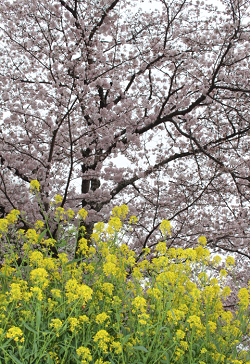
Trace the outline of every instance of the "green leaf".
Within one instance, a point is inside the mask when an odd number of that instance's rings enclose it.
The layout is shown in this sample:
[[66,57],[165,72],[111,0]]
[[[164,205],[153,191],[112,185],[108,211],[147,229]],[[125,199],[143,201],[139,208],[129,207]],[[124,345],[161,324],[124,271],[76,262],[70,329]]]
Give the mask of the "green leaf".
[[[37,364],[39,364],[45,361],[41,359],[44,358],[46,358],[47,354],[48,353],[43,353],[42,355],[38,353],[40,355],[37,355],[36,359],[35,357],[36,361],[37,362],[32,361],[32,363]],[[53,363],[53,361],[48,362],[51,363]],[[38,360],[37,358],[38,356]]]
[[14,354],[7,352],[8,355],[13,359],[15,363],[19,364],[23,364]]
[[38,341],[34,340],[33,344],[34,358],[36,359],[38,355],[37,356],[38,352],[37,342]]
[[66,318],[66,316],[64,312],[61,312],[58,317],[60,320],[65,320]]
[[171,307],[170,310],[175,320],[177,321],[177,320],[173,311]]
[[5,348],[7,345],[8,347],[8,345],[12,339],[11,337],[9,340],[8,338],[7,342],[6,340],[4,344],[0,346],[0,348]]
[[167,332],[167,336],[170,337],[170,331],[169,327],[163,326],[165,327],[161,327],[159,331],[161,331],[165,330]]
[[41,309],[39,308],[36,312],[36,329],[39,330],[41,322]]
[[133,349],[140,351],[147,352],[149,351],[143,346],[133,346]]
[[220,347],[217,341],[215,340],[214,339],[212,336],[212,340],[219,354],[220,354],[220,350],[221,352]]
[[38,334],[38,332],[36,331],[26,323],[23,321],[23,324],[27,329],[35,334]]
[[164,354],[166,358],[166,360],[162,360],[162,362],[161,360],[162,364],[170,364],[170,360],[168,352],[164,352],[166,353]]
[[42,334],[50,335],[51,333],[51,331],[47,330],[43,330],[45,331],[40,331],[41,335]]
[[72,264],[76,262],[82,261],[84,259],[81,258],[77,258],[79,259],[74,259],[69,262],[66,263],[65,266]]
[[[79,357],[76,356],[76,355],[72,353],[70,358],[73,359],[75,359],[76,362],[79,362]],[[71,364],[71,361],[70,362]]]
[[47,363],[49,364],[53,364],[53,362],[49,354],[47,352]]
[[67,241],[63,239],[61,239],[61,242],[63,243],[57,244],[56,243],[57,247],[60,247],[61,248],[66,246],[67,245]]
[[26,347],[24,352],[23,353],[23,358],[27,361],[24,361],[25,363],[30,361],[30,358],[33,357],[33,352],[31,348],[30,347]]
[[122,342],[122,346],[126,344],[127,340],[128,341],[131,336],[131,334],[127,335],[123,338]]
[[37,242],[38,245],[48,230],[46,228],[39,236]]

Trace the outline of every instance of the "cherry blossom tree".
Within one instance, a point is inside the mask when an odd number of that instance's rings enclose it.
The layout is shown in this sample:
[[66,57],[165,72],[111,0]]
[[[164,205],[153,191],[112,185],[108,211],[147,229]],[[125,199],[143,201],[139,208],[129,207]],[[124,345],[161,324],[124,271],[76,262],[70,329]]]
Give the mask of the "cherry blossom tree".
[[[56,193],[64,196],[60,206],[76,211],[83,206],[88,212],[86,223],[88,234],[92,231],[94,222],[107,219],[113,206],[126,203],[139,220],[137,234],[133,235],[133,249],[156,245],[159,223],[165,218],[171,221],[174,230],[167,241],[168,246],[189,247],[196,243],[199,235],[206,235],[208,246],[216,251],[236,253],[240,279],[249,276],[250,245],[249,214],[250,182],[250,64],[249,60],[250,48],[249,0],[218,0],[219,9],[208,1],[176,0],[153,0],[151,11],[142,1],[128,0],[5,0],[0,4],[1,23],[1,47],[0,90],[1,95],[0,150],[1,169],[0,176],[0,211],[3,216],[12,209],[27,210],[31,222],[41,217],[41,209],[35,199],[31,200],[29,192],[30,181],[36,179],[40,182],[40,198],[45,211],[49,210],[49,202]],[[128,162],[125,168],[116,156],[122,156]],[[81,191],[77,191],[76,182],[81,179]]]

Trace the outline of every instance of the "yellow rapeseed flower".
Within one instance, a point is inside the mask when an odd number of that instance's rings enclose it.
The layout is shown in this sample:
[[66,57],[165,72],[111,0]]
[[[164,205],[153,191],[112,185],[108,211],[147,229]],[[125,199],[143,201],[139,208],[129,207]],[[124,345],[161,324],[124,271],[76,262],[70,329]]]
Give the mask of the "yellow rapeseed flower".
[[38,235],[35,229],[28,229],[25,235],[26,238],[28,238],[29,243],[36,244],[38,240],[39,236],[39,233]]
[[54,329],[57,333],[57,335],[56,333],[57,337],[59,337],[59,333],[58,332],[62,326],[63,324],[61,320],[57,318],[56,319],[52,319],[50,324],[49,326]]
[[51,351],[49,351],[49,355],[51,359],[54,359],[54,361],[52,361],[56,364],[59,364],[60,362],[59,358],[57,354]]
[[231,291],[231,288],[227,286],[225,288],[224,286],[222,293],[222,297],[225,298],[230,295]]
[[212,321],[208,321],[208,327],[210,331],[210,332],[214,333],[215,332],[217,328],[217,324],[216,323]]
[[185,332],[181,330],[177,330],[176,333],[176,338],[177,340],[184,339],[185,335]]
[[[7,233],[8,229],[9,221],[6,219],[0,219],[0,233],[5,232],[3,233]],[[0,236],[1,238],[1,234]]]
[[205,354],[207,351],[207,349],[206,348],[202,348],[200,352],[201,354]]
[[88,323],[89,323],[89,318],[85,315],[80,315],[78,318],[81,324]]
[[112,296],[113,288],[114,290],[114,285],[111,283],[103,283],[103,284],[102,288],[104,292],[111,296]]
[[228,273],[227,272],[225,269],[221,269],[220,272],[220,276],[221,278],[226,277]]
[[205,236],[201,236],[198,238],[198,242],[200,242],[203,247],[207,244],[207,240]]
[[89,257],[91,257],[95,255],[96,251],[95,247],[91,246],[89,249]]
[[143,276],[140,270],[140,268],[141,267],[137,266],[133,268],[132,273],[133,278],[137,279],[139,282],[143,277]]
[[191,315],[187,320],[187,321],[190,325],[191,328],[196,327],[196,328],[201,329],[202,327],[201,320],[199,316],[195,315]]
[[[135,307],[135,309],[139,311],[144,312],[146,311],[146,307],[147,303],[144,297],[139,296],[135,298],[132,302],[133,307]],[[132,311],[135,312],[135,310]]]
[[58,258],[61,263],[62,264],[66,264],[68,261],[68,257],[66,253],[60,253],[59,255],[58,253]]
[[38,181],[39,180],[32,180],[30,183],[30,191],[34,191],[35,190],[39,191],[40,187],[40,185]]
[[106,230],[107,233],[112,235],[113,234],[120,231],[122,227],[122,223],[119,217],[111,217],[108,223],[108,226]]
[[21,317],[21,321],[25,321],[26,322],[32,315],[31,311],[29,310],[21,310],[20,312],[19,310]]
[[63,198],[61,195],[57,194],[58,195],[55,195],[54,199],[56,204],[57,204],[62,202]]
[[55,299],[56,298],[60,299],[61,297],[61,293],[60,289],[55,289],[55,288],[51,290],[52,295]]
[[92,359],[92,358],[90,350],[87,348],[82,346],[80,347],[76,350],[78,356],[81,357],[81,363],[88,363],[93,360]]
[[103,361],[103,359],[102,358],[98,359],[96,362],[95,360],[95,364],[111,364],[110,361]]
[[52,238],[50,238],[45,240],[44,239],[43,244],[47,247],[53,246],[51,247],[55,246],[56,240]]
[[207,257],[208,259],[210,256],[210,252],[209,250],[202,247],[203,246],[199,246],[195,248],[195,249],[197,256],[196,260],[199,261],[205,261]]
[[104,232],[105,226],[104,222],[98,222],[96,223],[95,223],[93,231],[96,233],[100,234],[100,233]]
[[77,251],[78,255],[80,253],[83,255],[88,255],[89,247],[88,248],[88,243],[87,239],[83,238],[81,238],[78,242],[78,247]]
[[185,312],[181,310],[173,308],[173,309],[167,311],[167,318],[168,322],[173,323],[176,325],[177,325],[180,320],[184,319],[185,315]]
[[56,301],[54,301],[50,298],[48,298],[47,303],[47,307],[49,312],[50,312],[54,311],[56,307],[58,304],[58,302]]
[[44,222],[40,220],[37,220],[35,224],[35,228],[38,230],[43,228],[44,226]]
[[221,261],[222,260],[220,256],[216,255],[215,257],[214,255],[213,261],[212,261],[214,265],[215,266],[219,265]]
[[114,350],[115,353],[118,354],[122,353],[122,346],[120,342],[114,342],[116,341],[112,342],[111,346]]
[[188,344],[186,341],[181,340],[180,343],[181,347],[185,350],[188,350],[189,345]]
[[14,283],[10,284],[11,291],[10,292],[10,301],[16,300],[18,301],[22,299],[22,289],[19,283]]
[[141,325],[145,325],[150,324],[150,315],[149,315],[144,312],[143,313],[138,315],[139,322]]
[[29,262],[30,266],[36,266],[36,265],[40,266],[42,264],[43,260],[43,254],[40,252],[36,250],[34,251],[29,251]]
[[226,259],[226,267],[229,267],[235,265],[235,261],[233,257],[232,256],[228,256]]
[[60,207],[57,207],[55,213],[55,217],[61,220],[65,219],[64,218],[64,214],[65,214],[64,208]]
[[12,224],[16,223],[18,219],[17,217],[20,213],[20,211],[15,209],[14,209],[6,216],[6,220],[11,224]]
[[30,279],[35,285],[42,286],[43,290],[44,289],[48,286],[49,282],[48,278],[47,280],[48,274],[48,272],[43,268],[36,268],[38,269],[33,269],[30,273]]
[[110,317],[104,312],[102,313],[97,315],[95,319],[95,320],[97,324],[101,324]]
[[86,302],[92,299],[93,290],[89,287],[86,285],[82,284],[78,284],[77,280],[74,278],[68,280],[65,286],[66,292],[66,296],[68,300],[69,304],[70,303],[76,300],[81,300],[81,304],[86,304]]
[[108,345],[107,345],[112,339],[112,338],[106,330],[101,330],[96,333],[96,334],[93,338],[93,340],[94,342],[98,342],[98,348],[103,350],[104,353],[107,353],[108,351]]
[[133,215],[130,217],[129,224],[136,224],[138,222],[138,218],[135,216]]
[[161,255],[165,255],[167,250],[166,243],[162,242],[161,242],[157,244],[155,248],[155,250],[159,252]]
[[107,276],[111,275],[116,276],[118,270],[117,261],[117,257],[115,255],[111,254],[110,254],[106,257],[106,261],[103,265],[103,273]]
[[151,252],[151,249],[148,247],[144,248],[142,250],[146,256],[147,255]]
[[166,236],[166,233],[171,236],[171,231],[172,225],[171,227],[170,221],[164,219],[161,223],[159,228],[162,233],[162,234]]
[[68,209],[66,212],[67,216],[68,214],[69,219],[72,219],[75,215],[74,211],[72,209]]
[[6,335],[7,338],[13,338],[15,342],[21,341],[19,342],[23,343],[24,342],[23,333],[21,329],[18,327],[15,326],[11,327],[8,331]]
[[78,219],[79,217],[83,219],[84,221],[85,219],[86,218],[88,213],[87,212],[84,208],[83,208],[79,210],[77,215]]
[[98,233],[94,232],[90,235],[92,236],[90,237],[92,241],[96,242],[97,243],[99,241],[100,237]]
[[247,288],[241,288],[239,291],[238,295],[237,295],[240,301],[239,300],[239,304],[245,311],[248,307],[249,303],[249,292]]
[[210,281],[210,285],[212,285],[213,286],[218,284],[218,280],[215,278],[211,278]]
[[113,208],[112,213],[113,216],[116,217],[120,218],[125,219],[125,218],[129,211],[129,209],[127,205],[123,204],[123,205],[119,207],[117,206]]
[[76,329],[79,323],[78,319],[74,317],[70,317],[68,320],[68,321],[70,325],[70,331],[72,332],[76,331],[77,333],[77,330]]
[[31,287],[30,290],[32,293],[33,291],[33,297],[36,297],[38,301],[42,302],[40,301],[42,301],[44,297],[43,297],[41,288],[40,288],[36,286],[35,287]]

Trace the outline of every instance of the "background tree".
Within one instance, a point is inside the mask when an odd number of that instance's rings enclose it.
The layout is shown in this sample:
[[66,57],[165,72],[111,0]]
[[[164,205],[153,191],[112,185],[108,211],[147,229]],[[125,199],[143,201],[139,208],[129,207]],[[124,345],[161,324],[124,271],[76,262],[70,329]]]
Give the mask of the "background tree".
[[[250,247],[249,242],[250,123],[249,113],[250,103],[250,53],[249,0],[222,0],[219,9],[205,1],[177,0],[152,2],[153,12],[144,7],[143,1],[111,0],[19,0],[2,2],[0,6],[1,22],[1,51],[0,84],[1,99],[0,146],[1,169],[0,200],[2,215],[14,208],[29,211],[30,222],[41,217],[41,210],[30,200],[29,183],[36,178],[41,184],[41,197],[44,208],[48,212],[50,199],[58,192],[64,197],[60,207],[77,209],[83,206],[88,210],[87,230],[89,234],[95,221],[107,219],[112,206],[127,202],[131,213],[138,216],[140,230],[131,243],[139,253],[142,247],[156,245],[155,235],[162,218],[170,219],[174,227],[172,236],[168,241],[169,246],[192,246],[200,234],[208,237],[208,245],[215,250],[238,253],[239,278],[244,284],[249,276]],[[130,163],[128,167],[117,166],[113,158],[122,154]],[[82,178],[82,191],[78,192],[73,182]]]

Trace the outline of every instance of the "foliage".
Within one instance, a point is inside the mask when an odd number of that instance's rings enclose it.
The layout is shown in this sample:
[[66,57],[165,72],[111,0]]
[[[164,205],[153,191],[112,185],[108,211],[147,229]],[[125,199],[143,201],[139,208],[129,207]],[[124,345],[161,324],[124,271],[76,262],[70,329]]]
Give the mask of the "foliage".
[[[81,259],[69,261],[66,253],[59,253],[57,259],[51,257],[48,253],[49,244],[44,237],[44,227],[38,220],[33,229],[23,232],[16,225],[18,211],[14,210],[4,219],[0,220],[0,230],[8,241],[8,229],[14,230],[16,238],[25,241],[22,250],[22,264],[16,265],[18,255],[9,243],[9,252],[0,271],[0,361],[6,363],[51,363],[130,364],[211,363],[250,364],[249,351],[243,350],[242,344],[248,348],[249,324],[249,289],[243,288],[238,291],[237,310],[233,313],[224,307],[225,298],[230,294],[230,288],[224,285],[226,271],[222,271],[217,280],[213,275],[213,267],[217,264],[206,247],[206,238],[202,235],[196,248],[184,249],[167,248],[166,241],[158,243],[153,252],[148,248],[143,250],[140,259],[136,259],[135,254],[123,241],[124,230],[129,229],[134,218],[126,224],[128,209],[126,205],[114,208],[108,224],[99,221],[95,226],[92,238],[93,246],[88,246],[82,227],[79,247]],[[166,236],[171,233],[169,221],[164,220],[160,227]],[[234,259],[230,256],[227,260],[228,272],[233,270]],[[78,215],[79,219],[86,218],[86,211],[82,209]],[[54,246],[60,247],[61,241],[53,241]],[[44,216],[47,223],[48,216]]]

